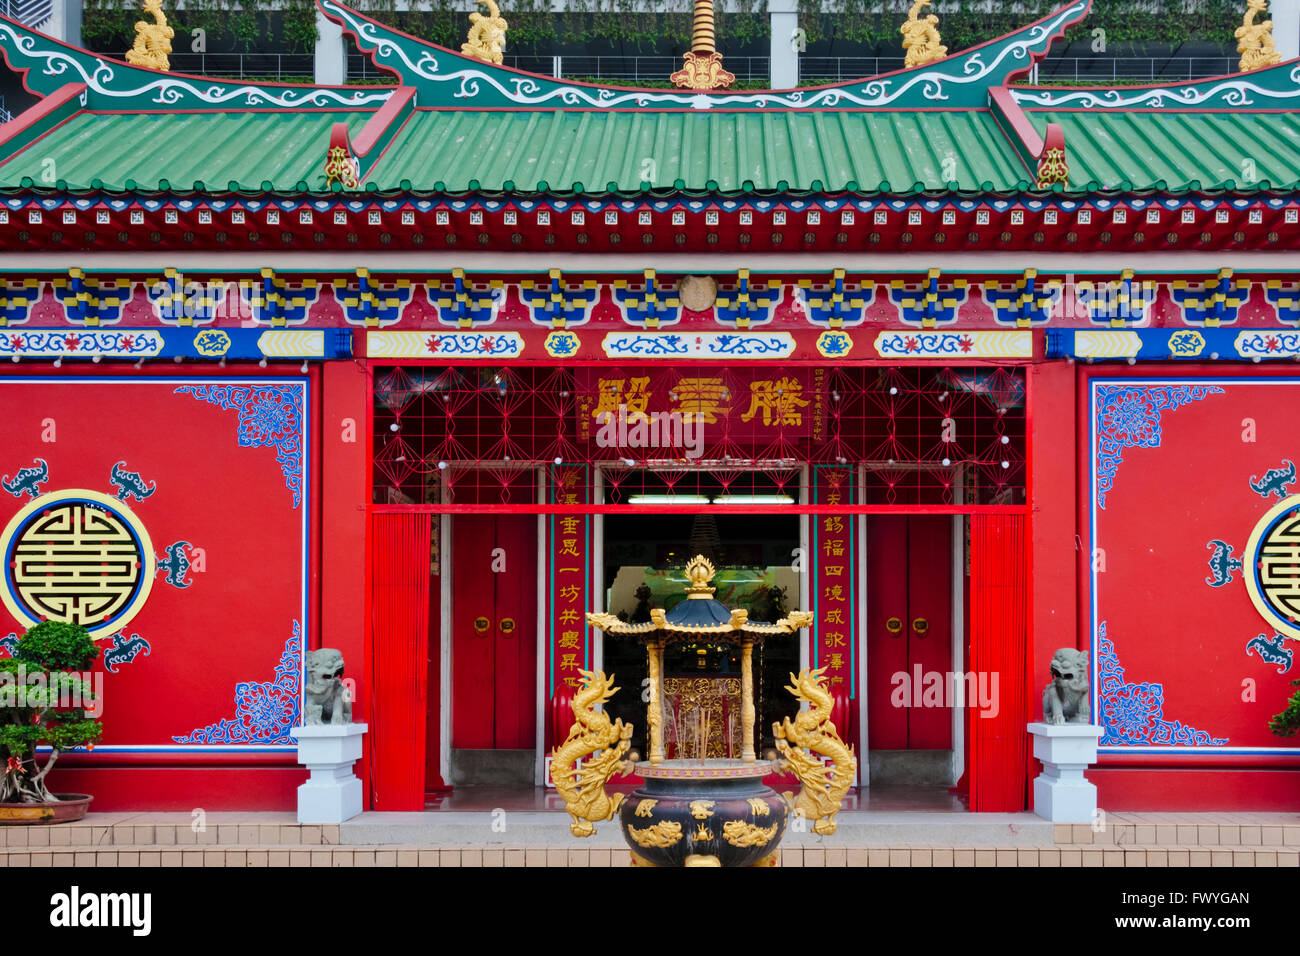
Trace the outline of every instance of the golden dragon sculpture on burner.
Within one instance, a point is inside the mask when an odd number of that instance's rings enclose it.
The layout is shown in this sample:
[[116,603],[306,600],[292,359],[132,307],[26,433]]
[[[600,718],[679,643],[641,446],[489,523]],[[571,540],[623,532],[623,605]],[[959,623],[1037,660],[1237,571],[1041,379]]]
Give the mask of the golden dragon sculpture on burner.
[[[797,714],[793,722],[788,718],[773,725],[776,746],[785,762],[802,784],[798,798],[786,795],[794,811],[813,823],[813,832],[822,835],[832,835],[837,827],[835,817],[856,773],[857,763],[852,748],[843,742],[830,718],[833,700],[826,688],[825,667],[814,670],[805,669],[798,676],[790,675],[793,686],[786,688],[801,702],[811,706]],[[829,757],[833,762],[829,775],[818,754]]]
[[[631,772],[632,762],[623,758],[630,746],[634,726],[619,719],[612,723],[604,712],[596,709],[596,705],[607,701],[619,688],[612,686],[613,674],[608,677],[601,671],[578,670],[583,684],[575,694],[571,705],[575,720],[565,741],[552,752],[551,775],[572,819],[570,829],[575,837],[588,837],[595,833],[595,823],[614,818],[625,798],[623,794],[608,795],[603,788],[613,775]],[[592,754],[579,771],[574,764]]]

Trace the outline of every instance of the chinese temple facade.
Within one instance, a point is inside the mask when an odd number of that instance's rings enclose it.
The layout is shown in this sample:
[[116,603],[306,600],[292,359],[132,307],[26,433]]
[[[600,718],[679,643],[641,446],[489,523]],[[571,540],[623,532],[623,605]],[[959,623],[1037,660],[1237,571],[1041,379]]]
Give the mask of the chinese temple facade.
[[[717,567],[717,600],[767,622],[797,608],[814,614],[807,633],[766,643],[754,665],[760,731],[794,711],[782,689],[791,670],[825,668],[841,734],[859,753],[858,785],[956,787],[973,811],[1032,809],[1029,735],[1056,648],[1087,650],[1101,757],[1090,775],[1107,810],[1277,809],[1300,797],[1300,749],[1268,727],[1291,698],[1300,586],[1296,571],[1300,384],[1300,66],[1294,61],[1174,87],[1067,88],[1027,85],[1028,71],[1090,6],[1079,0],[1016,33],[885,76],[814,89],[750,92],[605,88],[519,72],[412,39],[331,0],[317,3],[393,81],[392,86],[269,86],[173,74],[75,49],[0,17],[0,53],[39,101],[0,129],[0,520],[6,557],[0,644],[47,617],[87,624],[103,649],[104,742],[60,759],[61,787],[95,794],[97,809],[289,809],[302,776],[289,730],[300,722],[303,651],[340,648],[367,737],[361,775],[369,810],[421,810],[429,793],[473,783],[543,787],[581,670],[612,670],[624,690],[608,709],[636,723],[645,662],[585,623],[588,610],[640,620],[682,592],[686,559],[702,553]],[[741,684],[727,648],[700,638],[664,660],[667,755],[731,756]]]

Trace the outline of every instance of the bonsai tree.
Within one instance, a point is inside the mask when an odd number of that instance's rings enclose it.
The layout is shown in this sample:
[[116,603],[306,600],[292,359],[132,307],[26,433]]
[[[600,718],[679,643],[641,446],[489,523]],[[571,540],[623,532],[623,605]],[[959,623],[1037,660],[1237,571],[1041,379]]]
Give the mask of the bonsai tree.
[[[87,669],[100,652],[84,626],[48,621],[31,628],[18,640],[13,658],[0,659],[0,760],[5,768],[0,789],[0,802],[57,802],[44,781],[64,749],[92,745],[103,735],[99,718],[88,716],[87,708],[94,708],[95,701]],[[36,748],[46,744],[52,749],[43,766],[37,763]]]

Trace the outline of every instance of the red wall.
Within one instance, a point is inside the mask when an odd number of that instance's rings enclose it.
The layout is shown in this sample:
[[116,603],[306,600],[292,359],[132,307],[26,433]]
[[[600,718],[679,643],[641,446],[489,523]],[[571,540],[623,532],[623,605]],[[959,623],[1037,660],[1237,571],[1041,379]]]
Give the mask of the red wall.
[[[1247,650],[1247,643],[1262,633],[1271,640],[1276,632],[1251,604],[1239,569],[1223,587],[1211,587],[1210,542],[1217,539],[1233,545],[1233,558],[1241,559],[1253,526],[1279,497],[1263,498],[1248,483],[1286,459],[1300,461],[1293,411],[1300,399],[1300,383],[1282,384],[1250,369],[1187,370],[1216,377],[1169,376],[1174,370],[1094,370],[1080,377],[1080,533],[1085,549],[1079,592],[1096,601],[1079,616],[1083,646],[1093,645],[1095,692],[1099,709],[1125,718],[1093,716],[1107,728],[1099,768],[1092,772],[1102,809],[1293,809],[1300,794],[1300,754],[1294,739],[1277,738],[1266,729],[1270,717],[1282,710],[1300,668],[1279,669]],[[1112,469],[1097,458],[1089,434],[1091,381],[1102,377],[1113,387],[1138,389],[1121,415],[1113,403],[1096,428],[1104,436],[1118,436],[1119,463]],[[1093,508],[1092,470],[1103,476],[1104,507]],[[1222,390],[1174,397],[1161,389],[1206,386]],[[1114,654],[1100,654],[1103,623]],[[1108,676],[1117,662],[1123,670],[1122,681]],[[1094,547],[1100,569],[1092,574]],[[1285,494],[1300,490],[1293,482]]]
[[[310,527],[315,492],[310,451],[303,439],[312,419],[303,376],[264,375],[215,377],[124,375],[15,377],[0,381],[0,474],[11,476],[41,458],[50,472],[40,494],[80,488],[114,497],[109,473],[118,462],[155,488],[152,494],[120,504],[141,522],[159,559],[173,542],[188,542],[195,565],[180,588],[158,573],[143,607],[119,631],[147,642],[148,651],[103,671],[104,737],[92,753],[66,755],[51,776],[56,790],[91,792],[97,809],[290,809],[305,771],[298,770],[288,729],[300,721],[299,704],[302,653],[315,611],[305,575],[304,527]],[[32,496],[0,492],[0,526],[6,525]],[[245,388],[216,395],[217,402],[176,390],[191,386]],[[29,625],[0,608],[0,636]],[[116,626],[99,645],[110,650]]]

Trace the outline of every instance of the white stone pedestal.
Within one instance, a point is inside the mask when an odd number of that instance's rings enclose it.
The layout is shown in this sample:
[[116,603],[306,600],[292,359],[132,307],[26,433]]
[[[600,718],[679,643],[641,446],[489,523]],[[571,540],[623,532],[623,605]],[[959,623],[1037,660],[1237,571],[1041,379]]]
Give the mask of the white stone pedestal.
[[1089,724],[1065,724],[1057,725],[1040,722],[1028,723],[1028,730],[1033,736],[1033,755],[1043,763],[1043,770],[1033,783],[1034,813],[1053,822],[1064,823],[1092,823],[1097,806],[1097,788],[1084,777],[1083,771],[1097,759],[1097,744],[1103,728]]
[[298,762],[310,770],[310,778],[298,788],[298,807],[297,816],[299,824],[332,824],[344,822],[362,811],[362,783],[352,772],[352,764],[362,756],[362,739],[368,728],[363,722],[343,725],[321,725],[294,727],[289,734],[298,740]]

